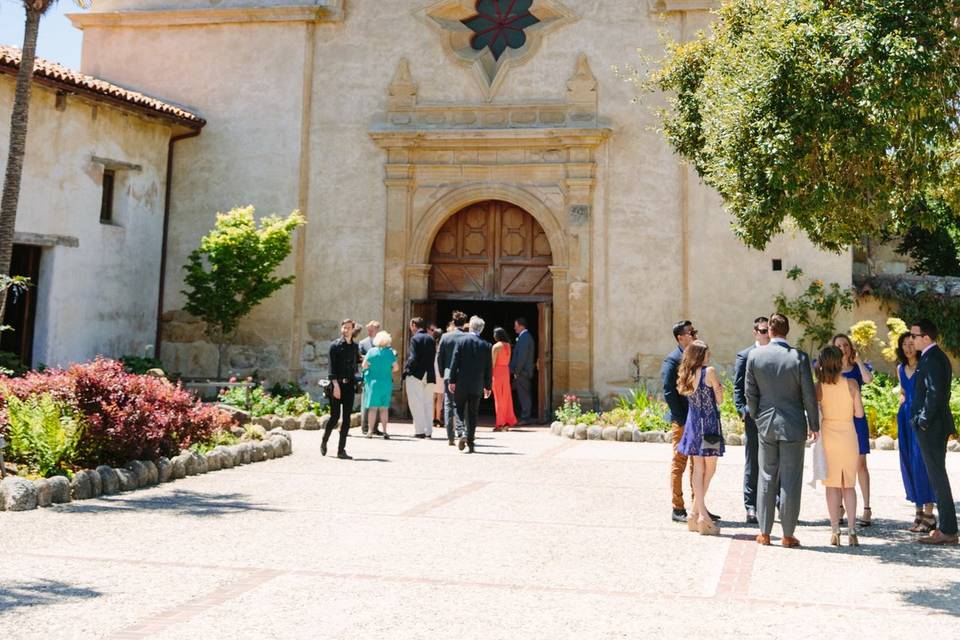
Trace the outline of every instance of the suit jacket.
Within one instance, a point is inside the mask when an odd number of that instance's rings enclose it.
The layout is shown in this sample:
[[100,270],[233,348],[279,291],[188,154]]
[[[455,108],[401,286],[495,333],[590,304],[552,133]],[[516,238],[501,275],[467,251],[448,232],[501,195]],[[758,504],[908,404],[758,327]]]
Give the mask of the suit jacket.
[[916,380],[912,405],[912,420],[914,428],[919,431],[924,431],[931,436],[939,439],[955,432],[955,426],[949,404],[951,391],[952,369],[949,359],[939,346],[934,345],[920,358],[915,375]]
[[747,359],[745,381],[745,393],[749,412],[756,422],[759,436],[764,440],[798,442],[806,440],[807,431],[819,432],[819,413],[810,360],[806,353],[780,342],[772,342],[766,348],[752,350]]
[[361,359],[373,348],[373,339],[368,336],[359,342],[359,352]]
[[681,425],[685,424],[688,411],[688,398],[677,391],[677,384],[678,370],[682,360],[683,350],[678,346],[666,356],[662,364],[661,371],[662,386],[664,399],[669,409],[666,420]]
[[512,351],[509,366],[510,372],[516,376],[528,378],[533,377],[535,364],[535,345],[533,335],[528,331],[523,331],[518,338],[515,346]]
[[436,382],[435,374],[436,342],[425,330],[418,330],[411,338],[402,377],[412,376],[418,379],[422,379],[427,374],[427,384]]
[[449,382],[456,385],[456,394],[481,395],[485,389],[492,389],[492,358],[491,345],[476,334],[470,333],[459,341],[455,348],[450,370]]
[[756,343],[736,354],[734,389],[734,403],[737,411],[741,416],[745,416],[749,414],[749,408],[747,404],[745,390],[746,366],[749,355],[756,347]]
[[456,347],[462,339],[469,335],[469,332],[456,329],[454,331],[444,333],[441,338],[437,352],[437,368],[442,379],[448,379],[448,373],[451,366],[454,352]]

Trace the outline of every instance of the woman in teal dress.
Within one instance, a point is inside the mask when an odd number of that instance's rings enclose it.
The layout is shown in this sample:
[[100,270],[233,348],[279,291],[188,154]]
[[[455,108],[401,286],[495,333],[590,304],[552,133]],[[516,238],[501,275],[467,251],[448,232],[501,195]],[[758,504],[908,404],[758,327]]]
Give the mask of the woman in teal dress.
[[[367,424],[377,425],[379,411],[379,422],[382,427],[384,439],[389,439],[387,432],[388,414],[393,388],[393,374],[399,371],[398,356],[392,348],[392,338],[389,333],[382,331],[377,333],[373,340],[374,347],[367,353],[362,363],[364,384],[364,405],[368,409]],[[370,429],[367,434],[368,439],[374,436],[374,430]]]

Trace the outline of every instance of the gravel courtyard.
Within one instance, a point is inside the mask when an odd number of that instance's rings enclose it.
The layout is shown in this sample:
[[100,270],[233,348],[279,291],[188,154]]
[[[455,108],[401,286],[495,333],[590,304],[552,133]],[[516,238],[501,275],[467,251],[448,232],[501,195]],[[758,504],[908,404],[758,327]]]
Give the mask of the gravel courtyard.
[[[146,490],[23,513],[0,513],[0,636],[19,640],[47,638],[311,638],[579,638],[696,637],[785,638],[842,637],[908,638],[960,628],[960,548],[922,549],[905,530],[913,509],[904,502],[896,451],[870,455],[876,524],[863,532],[860,548],[831,548],[822,490],[805,489],[799,550],[758,546],[752,541],[755,530],[742,523],[742,448],[729,448],[719,467],[708,505],[725,518],[721,538],[700,537],[669,521],[668,445],[561,440],[541,428],[503,434],[479,432],[478,455],[466,456],[437,438],[430,442],[413,439],[410,425],[396,425],[390,442],[351,437],[348,447],[354,462],[320,457],[318,432],[293,432],[293,456],[189,478]],[[954,488],[960,490],[960,454],[949,454]]]

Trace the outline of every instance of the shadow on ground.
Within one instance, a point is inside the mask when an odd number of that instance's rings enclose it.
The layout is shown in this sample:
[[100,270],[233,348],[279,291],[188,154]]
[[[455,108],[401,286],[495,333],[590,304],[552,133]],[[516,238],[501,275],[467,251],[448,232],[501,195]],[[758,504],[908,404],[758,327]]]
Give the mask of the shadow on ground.
[[941,587],[932,587],[900,592],[901,597],[906,603],[948,614],[953,616],[960,617],[960,583],[953,582]]
[[86,588],[74,586],[54,580],[39,580],[35,581],[21,581],[0,585],[0,613],[16,608],[21,607],[56,604],[75,599],[90,599],[102,596],[101,592]]
[[95,513],[152,511],[199,517],[211,517],[227,515],[234,513],[254,511],[274,512],[281,510],[249,501],[247,495],[236,493],[206,493],[183,490],[174,490],[163,495],[137,497],[133,494],[110,496],[80,503],[70,503],[54,508],[58,511],[69,513]]

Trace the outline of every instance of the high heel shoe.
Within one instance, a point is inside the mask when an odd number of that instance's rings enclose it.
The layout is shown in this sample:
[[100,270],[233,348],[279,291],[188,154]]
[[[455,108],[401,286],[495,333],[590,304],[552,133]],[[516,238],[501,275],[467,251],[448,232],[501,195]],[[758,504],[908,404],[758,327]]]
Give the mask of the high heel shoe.
[[859,543],[858,534],[852,531],[848,533],[849,547],[856,547],[860,546]]
[[830,542],[831,546],[840,547],[840,533],[841,532],[837,531],[832,533]]
[[688,531],[698,533],[699,531],[698,519],[698,515],[692,513],[687,520]]
[[863,516],[857,520],[857,526],[864,527],[871,526],[872,522],[872,509],[869,507],[864,507],[863,512]]
[[699,522],[698,527],[698,531],[700,535],[704,535],[715,536],[720,534],[720,530],[712,521],[704,520]]

